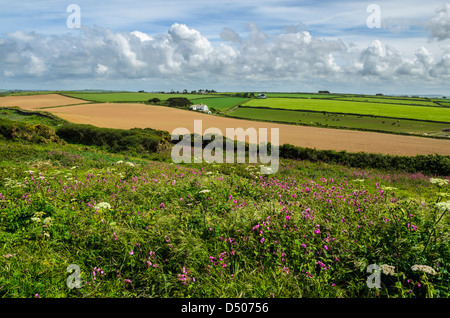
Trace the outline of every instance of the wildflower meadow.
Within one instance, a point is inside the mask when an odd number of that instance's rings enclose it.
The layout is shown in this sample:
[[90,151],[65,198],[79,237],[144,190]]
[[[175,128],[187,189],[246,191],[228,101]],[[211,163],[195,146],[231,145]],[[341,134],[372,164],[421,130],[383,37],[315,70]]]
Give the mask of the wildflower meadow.
[[[170,160],[109,153],[96,148],[72,145],[36,144],[13,141],[0,141],[0,296],[13,298],[106,297],[221,297],[300,298],[449,297],[449,246],[450,177],[414,173],[359,169],[334,164],[282,159],[277,174],[261,175],[259,164],[173,164]],[[381,270],[378,287],[368,284],[374,272],[367,271],[370,264],[376,264]]]

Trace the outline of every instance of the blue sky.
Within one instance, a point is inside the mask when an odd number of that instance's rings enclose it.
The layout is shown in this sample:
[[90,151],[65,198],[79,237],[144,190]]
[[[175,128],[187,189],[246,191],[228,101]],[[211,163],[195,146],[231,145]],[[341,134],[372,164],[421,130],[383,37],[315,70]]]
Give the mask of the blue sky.
[[[179,1],[172,0],[160,1],[65,1],[53,0],[12,2],[0,0],[0,89],[85,89],[94,88],[156,91],[209,88],[221,91],[233,90],[312,91],[327,89],[338,92],[419,94],[450,94],[450,4],[442,1],[271,1],[267,0]],[[66,10],[71,2],[80,6],[81,28],[69,29],[66,22],[70,14]],[[366,8],[372,3],[380,7],[381,28],[368,28],[366,20],[371,14]]]

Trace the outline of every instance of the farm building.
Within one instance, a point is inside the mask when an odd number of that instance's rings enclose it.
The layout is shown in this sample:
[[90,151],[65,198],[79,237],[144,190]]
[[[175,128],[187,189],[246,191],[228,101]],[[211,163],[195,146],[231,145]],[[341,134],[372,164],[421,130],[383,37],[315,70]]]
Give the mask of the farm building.
[[203,104],[200,104],[196,105],[192,105],[191,104],[190,109],[196,111],[201,111],[206,113],[211,114],[211,111],[209,111],[208,106]]
[[259,94],[258,97],[260,99],[265,99],[266,97],[267,96],[263,93],[261,94]]

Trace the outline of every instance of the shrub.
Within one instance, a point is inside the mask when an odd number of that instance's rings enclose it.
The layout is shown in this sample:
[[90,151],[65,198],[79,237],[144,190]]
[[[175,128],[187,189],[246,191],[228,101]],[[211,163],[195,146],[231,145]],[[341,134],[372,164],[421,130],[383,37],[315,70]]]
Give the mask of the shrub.
[[167,104],[172,107],[184,107],[189,106],[193,104],[189,99],[183,97],[179,98],[178,97],[176,98],[170,98],[166,100]]
[[7,139],[15,139],[29,141],[39,143],[45,143],[52,142],[61,143],[61,141],[55,133],[50,127],[43,125],[39,124],[35,125],[31,125],[6,119],[0,119],[0,134]]
[[69,142],[87,145],[93,145],[103,147],[110,151],[117,152],[121,152],[125,151],[137,153],[153,152],[157,152],[160,147],[167,143],[170,137],[167,132],[159,131],[148,128],[144,129],[134,129],[128,130],[101,128],[90,125],[72,124],[68,124],[57,129],[56,134],[61,138]]

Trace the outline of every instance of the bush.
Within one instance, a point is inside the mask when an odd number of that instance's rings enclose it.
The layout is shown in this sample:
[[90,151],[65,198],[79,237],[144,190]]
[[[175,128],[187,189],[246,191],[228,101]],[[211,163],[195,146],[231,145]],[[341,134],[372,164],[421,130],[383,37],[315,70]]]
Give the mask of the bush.
[[168,133],[151,129],[150,128],[125,130],[117,129],[101,128],[90,125],[72,124],[68,124],[57,129],[56,134],[61,138],[69,142],[87,145],[93,145],[103,147],[110,151],[117,152],[128,151],[126,152],[143,153],[148,152],[152,153],[158,151],[159,147],[167,143],[170,138]]
[[189,106],[193,104],[189,99],[182,97],[180,98],[170,98],[166,101],[169,106],[174,107],[184,107]]
[[7,139],[15,139],[29,141],[37,143],[45,143],[52,142],[61,143],[61,141],[51,128],[47,126],[39,124],[35,125],[31,125],[6,119],[0,119],[0,134]]

